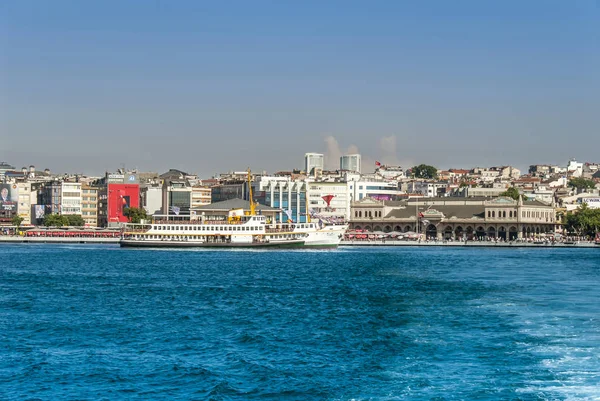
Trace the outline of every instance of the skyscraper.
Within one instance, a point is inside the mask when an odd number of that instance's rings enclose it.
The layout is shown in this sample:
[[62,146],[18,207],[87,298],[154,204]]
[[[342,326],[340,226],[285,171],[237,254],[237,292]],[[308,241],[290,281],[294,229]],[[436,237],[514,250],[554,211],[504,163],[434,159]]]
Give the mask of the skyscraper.
[[304,170],[305,170],[307,174],[313,174],[317,170],[323,171],[324,167],[324,155],[316,153],[306,153],[305,156]]
[[350,171],[361,173],[361,154],[351,154],[349,155],[345,155],[340,157],[340,169]]

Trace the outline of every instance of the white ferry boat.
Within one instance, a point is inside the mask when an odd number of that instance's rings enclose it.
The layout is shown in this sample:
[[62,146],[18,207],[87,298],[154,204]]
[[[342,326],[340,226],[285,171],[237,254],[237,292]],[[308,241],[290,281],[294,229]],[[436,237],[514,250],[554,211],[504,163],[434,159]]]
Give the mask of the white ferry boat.
[[226,221],[195,220],[179,221],[157,221],[147,224],[127,224],[122,233],[120,243],[121,247],[299,247],[304,245],[308,234],[299,232],[293,232],[280,229],[268,228],[265,216],[255,215],[246,215],[234,220]]
[[[243,208],[230,211],[224,216],[158,216],[151,223],[143,224],[126,224],[122,232],[120,243],[122,247],[303,247],[324,248],[337,247],[343,238],[343,234],[348,228],[348,224],[328,224],[319,220],[302,223],[272,223],[273,219],[256,213],[257,205],[254,201],[249,201],[249,209],[246,213]],[[252,190],[249,196],[252,200]],[[177,221],[171,219],[177,217]]]

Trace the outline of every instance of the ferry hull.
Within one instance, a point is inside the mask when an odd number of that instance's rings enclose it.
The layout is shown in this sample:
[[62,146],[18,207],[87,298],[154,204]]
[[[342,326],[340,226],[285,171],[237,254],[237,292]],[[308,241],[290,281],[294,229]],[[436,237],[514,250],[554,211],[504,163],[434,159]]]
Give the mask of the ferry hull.
[[299,248],[304,247],[305,244],[303,240],[295,241],[277,242],[259,243],[207,243],[179,241],[158,241],[146,240],[142,241],[138,240],[120,240],[120,247],[155,248],[270,248]]

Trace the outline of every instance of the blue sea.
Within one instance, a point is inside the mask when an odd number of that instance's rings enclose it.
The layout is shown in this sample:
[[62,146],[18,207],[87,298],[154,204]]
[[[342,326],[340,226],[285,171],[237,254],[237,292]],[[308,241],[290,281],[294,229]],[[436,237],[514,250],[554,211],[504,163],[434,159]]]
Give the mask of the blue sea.
[[2,245],[0,252],[0,400],[462,400],[600,400],[600,249],[349,248],[327,251],[125,250],[112,245]]

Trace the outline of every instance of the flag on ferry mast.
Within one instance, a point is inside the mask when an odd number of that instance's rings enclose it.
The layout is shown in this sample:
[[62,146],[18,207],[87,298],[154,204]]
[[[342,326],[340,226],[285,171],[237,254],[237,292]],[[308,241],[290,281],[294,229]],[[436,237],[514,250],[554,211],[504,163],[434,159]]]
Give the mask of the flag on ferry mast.
[[382,166],[380,165],[382,164],[378,161],[375,161],[375,165],[378,167]]
[[293,223],[292,212],[289,208],[288,210],[285,210],[285,215],[286,213],[289,222]]

